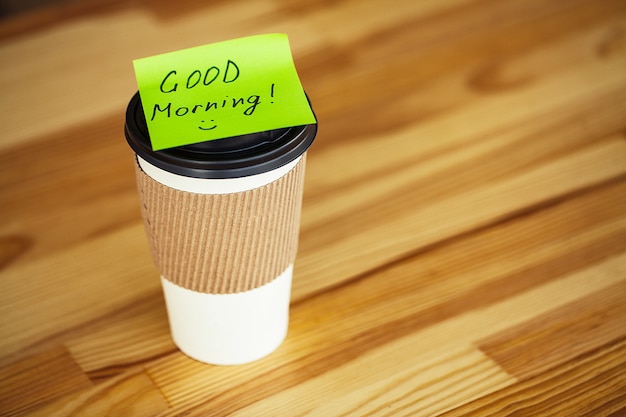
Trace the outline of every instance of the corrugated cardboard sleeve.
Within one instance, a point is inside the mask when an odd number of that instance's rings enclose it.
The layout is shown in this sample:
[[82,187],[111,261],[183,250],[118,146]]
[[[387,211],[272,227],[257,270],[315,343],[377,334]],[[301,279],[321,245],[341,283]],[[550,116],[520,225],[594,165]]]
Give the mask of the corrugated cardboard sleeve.
[[294,261],[297,249],[305,163],[304,155],[300,162],[284,176],[269,184],[249,191],[227,194],[199,194],[177,190],[159,183],[146,174],[136,165],[137,180],[144,221],[154,260],[162,276],[179,286],[199,292],[217,294],[236,293],[256,288],[270,282],[279,275]]

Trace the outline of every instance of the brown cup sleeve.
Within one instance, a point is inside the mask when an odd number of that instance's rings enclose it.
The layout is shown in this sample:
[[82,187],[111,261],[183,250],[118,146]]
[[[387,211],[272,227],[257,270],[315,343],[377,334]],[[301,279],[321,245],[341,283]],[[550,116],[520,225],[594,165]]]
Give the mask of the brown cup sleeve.
[[142,214],[154,262],[164,278],[184,288],[203,293],[222,294],[236,293],[254,289],[270,282],[281,274],[294,261],[297,250],[305,165],[305,155],[296,166],[282,177],[264,186],[249,191],[227,194],[200,194],[182,191],[163,185],[150,177],[136,163],[136,173]]

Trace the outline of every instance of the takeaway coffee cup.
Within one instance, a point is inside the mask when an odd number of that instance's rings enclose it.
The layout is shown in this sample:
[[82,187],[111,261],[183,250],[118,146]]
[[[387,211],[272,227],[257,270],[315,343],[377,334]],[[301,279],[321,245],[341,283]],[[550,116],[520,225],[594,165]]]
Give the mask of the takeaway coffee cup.
[[156,151],[152,150],[139,94],[135,94],[127,107],[125,135],[136,156],[136,175],[143,219],[154,261],[160,273],[173,340],[182,352],[195,359],[212,364],[231,365],[247,363],[268,355],[281,344],[287,333],[293,263],[297,248],[306,152],[316,136],[316,124],[274,130]]

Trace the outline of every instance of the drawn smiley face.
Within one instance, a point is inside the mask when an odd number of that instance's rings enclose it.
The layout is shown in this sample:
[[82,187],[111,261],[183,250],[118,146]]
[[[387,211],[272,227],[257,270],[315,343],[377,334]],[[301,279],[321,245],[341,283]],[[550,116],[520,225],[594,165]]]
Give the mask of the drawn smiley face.
[[[203,130],[211,130],[216,128],[218,126],[214,124],[214,119],[213,121],[213,119],[209,121],[212,122],[213,122],[212,124],[205,122],[204,120],[200,120],[203,125],[197,127],[200,129]],[[206,125],[205,125],[203,124],[208,123]]]

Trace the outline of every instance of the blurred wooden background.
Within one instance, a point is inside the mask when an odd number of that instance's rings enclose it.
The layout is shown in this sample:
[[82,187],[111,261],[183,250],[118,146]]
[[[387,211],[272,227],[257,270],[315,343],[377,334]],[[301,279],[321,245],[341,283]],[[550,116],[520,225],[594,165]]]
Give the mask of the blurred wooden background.
[[[3,2],[0,37],[0,414],[8,416],[437,416],[626,416],[626,3],[622,0],[387,0],[320,0],[146,1],[92,0],[46,4]],[[299,254],[296,262],[289,336],[269,358],[239,368],[203,365],[182,355],[171,342],[158,275],[151,262],[141,220],[133,173],[133,156],[123,137],[124,110],[136,88],[132,59],[237,37],[268,32],[288,32],[300,77],[314,105],[321,131],[309,152]]]

